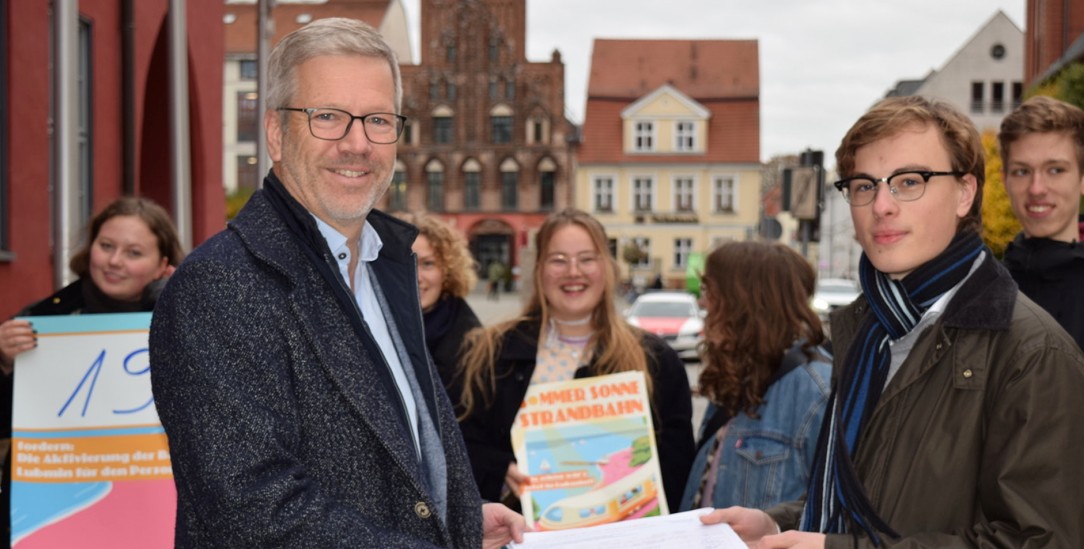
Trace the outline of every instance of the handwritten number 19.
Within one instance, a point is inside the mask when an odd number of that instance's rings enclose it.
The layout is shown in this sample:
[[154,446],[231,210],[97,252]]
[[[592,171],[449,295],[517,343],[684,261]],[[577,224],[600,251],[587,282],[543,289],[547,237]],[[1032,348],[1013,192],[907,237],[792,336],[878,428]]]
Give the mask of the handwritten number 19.
[[[62,417],[69,408],[82,393],[82,407],[79,416],[86,417],[87,411],[91,403],[97,383],[105,362],[106,350],[103,349],[88,368],[58,413],[57,417]],[[123,369],[126,374],[132,376],[146,375],[149,371],[149,365],[140,369],[136,369],[130,363],[135,356],[149,352],[147,348],[142,348],[131,352],[124,358]],[[128,409],[115,409],[111,412],[116,415],[137,413],[153,403],[153,396],[141,405]]]

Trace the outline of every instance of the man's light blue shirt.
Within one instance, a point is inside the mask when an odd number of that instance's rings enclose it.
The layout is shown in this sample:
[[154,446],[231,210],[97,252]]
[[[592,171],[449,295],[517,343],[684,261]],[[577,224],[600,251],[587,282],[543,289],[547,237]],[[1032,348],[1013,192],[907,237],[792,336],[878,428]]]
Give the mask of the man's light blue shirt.
[[416,450],[420,456],[420,449],[417,406],[398,353],[395,348],[383,313],[379,308],[366,263],[376,260],[382,247],[382,239],[366,220],[359,241],[358,262],[351,285],[349,267],[352,251],[347,244],[347,238],[332,227],[313,215],[319,229],[336,260],[343,280],[352,291],[363,318],[390,368],[399,393],[405,405]]

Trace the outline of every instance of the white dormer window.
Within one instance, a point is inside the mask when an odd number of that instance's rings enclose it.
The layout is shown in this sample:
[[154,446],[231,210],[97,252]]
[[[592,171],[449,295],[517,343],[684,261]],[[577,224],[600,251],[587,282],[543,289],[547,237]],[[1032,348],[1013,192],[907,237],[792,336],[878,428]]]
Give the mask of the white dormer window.
[[654,123],[647,121],[643,121],[635,123],[635,133],[634,137],[635,143],[635,151],[654,151]]
[[709,138],[707,130],[713,113],[706,107],[669,84],[665,84],[637,99],[621,110],[623,153],[628,154],[639,154],[676,153],[685,155],[704,152]]
[[696,150],[696,126],[694,121],[676,121],[674,131],[675,139],[675,151],[680,152],[692,152]]

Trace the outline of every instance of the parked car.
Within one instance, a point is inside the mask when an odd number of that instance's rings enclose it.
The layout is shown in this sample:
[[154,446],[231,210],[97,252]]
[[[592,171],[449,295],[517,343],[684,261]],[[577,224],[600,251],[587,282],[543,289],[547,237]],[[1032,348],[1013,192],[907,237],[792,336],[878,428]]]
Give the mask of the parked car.
[[826,278],[818,280],[815,292],[812,299],[812,306],[822,318],[826,318],[832,310],[849,304],[855,300],[861,293],[857,282],[852,280],[839,278]]
[[639,295],[626,312],[626,317],[629,323],[661,337],[676,351],[681,358],[688,360],[699,359],[697,347],[703,336],[704,312],[699,308],[696,297],[690,293],[677,291],[657,291]]

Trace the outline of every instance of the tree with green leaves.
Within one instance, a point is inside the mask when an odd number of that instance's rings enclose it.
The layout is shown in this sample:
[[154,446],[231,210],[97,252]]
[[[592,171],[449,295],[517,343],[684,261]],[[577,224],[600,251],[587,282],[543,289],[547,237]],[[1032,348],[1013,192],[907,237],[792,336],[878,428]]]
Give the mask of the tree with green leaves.
[[1057,94],[1055,97],[1073,105],[1084,108],[1084,63],[1075,63],[1070,65],[1060,72],[1056,80],[1057,86]]

